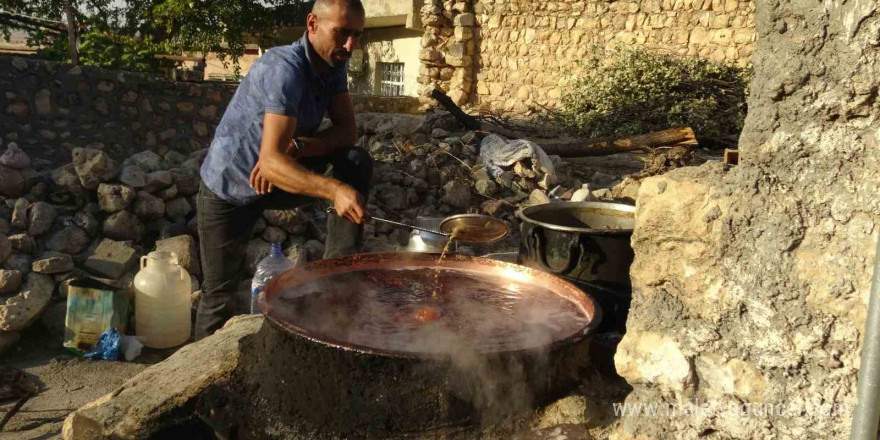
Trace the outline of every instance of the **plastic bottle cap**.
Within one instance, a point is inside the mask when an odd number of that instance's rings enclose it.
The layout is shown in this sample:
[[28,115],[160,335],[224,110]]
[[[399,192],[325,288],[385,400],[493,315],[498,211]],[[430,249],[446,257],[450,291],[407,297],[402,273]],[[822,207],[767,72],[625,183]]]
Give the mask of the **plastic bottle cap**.
[[276,256],[283,255],[282,249],[281,247],[281,243],[272,243],[271,255]]

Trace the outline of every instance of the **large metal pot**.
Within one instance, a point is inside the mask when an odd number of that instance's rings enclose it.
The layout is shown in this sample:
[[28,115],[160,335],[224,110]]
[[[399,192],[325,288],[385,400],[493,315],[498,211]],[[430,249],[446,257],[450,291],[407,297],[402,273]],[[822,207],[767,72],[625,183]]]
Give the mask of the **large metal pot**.
[[[248,354],[261,359],[245,376],[255,380],[245,388],[263,390],[251,414],[255,426],[289,427],[293,431],[307,429],[305,425],[331,428],[345,437],[357,433],[357,437],[381,431],[397,432],[418,431],[452,425],[477,423],[527,410],[570,391],[577,384],[571,373],[589,362],[589,338],[599,320],[598,309],[577,287],[557,277],[518,265],[493,260],[457,255],[450,255],[439,265],[444,268],[483,272],[542,287],[569,301],[591,319],[585,327],[575,333],[544,346],[472,353],[464,358],[412,351],[383,349],[368,343],[352,343],[347,336],[330,336],[326,330],[316,329],[290,318],[291,298],[298,298],[313,285],[330,292],[333,287],[329,280],[344,274],[377,270],[434,268],[439,264],[435,255],[415,253],[382,253],[357,255],[313,262],[287,272],[270,282],[259,300],[269,323],[261,330],[258,343],[248,348]],[[359,298],[360,292],[351,291],[345,299],[354,310],[369,309]]]
[[634,255],[630,242],[634,224],[635,207],[623,204],[596,202],[554,202],[525,208],[516,213],[521,222],[521,242],[517,260],[520,264],[558,275],[575,284],[590,295],[603,310],[603,320],[596,332],[603,333],[608,332],[625,333],[627,318],[631,300],[631,285],[629,271]]
[[526,266],[535,268],[577,281],[598,283],[629,289],[630,285],[629,269],[634,256],[630,241],[633,230],[635,207],[623,204],[596,202],[557,202],[524,208],[516,213],[521,222],[521,239],[518,262]]

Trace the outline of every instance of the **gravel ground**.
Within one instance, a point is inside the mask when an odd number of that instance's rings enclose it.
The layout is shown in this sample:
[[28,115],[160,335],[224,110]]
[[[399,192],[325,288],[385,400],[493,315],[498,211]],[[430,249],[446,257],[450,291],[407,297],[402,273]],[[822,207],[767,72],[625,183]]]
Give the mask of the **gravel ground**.
[[[114,390],[127,380],[151,365],[163,360],[172,354],[174,350],[158,350],[144,349],[143,355],[131,362],[94,361],[71,356],[63,352],[61,339],[51,336],[42,325],[34,325],[23,334],[20,342],[0,359],[0,365],[20,368],[40,387],[39,393],[28,400],[6,425],[0,435],[0,440],[13,440],[60,439],[62,424],[68,414],[81,406]],[[6,414],[14,404],[0,405],[0,414]]]

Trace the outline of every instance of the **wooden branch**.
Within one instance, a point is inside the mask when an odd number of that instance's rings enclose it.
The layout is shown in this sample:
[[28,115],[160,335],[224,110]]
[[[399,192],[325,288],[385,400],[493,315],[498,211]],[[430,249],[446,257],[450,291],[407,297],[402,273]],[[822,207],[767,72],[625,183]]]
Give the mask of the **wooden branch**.
[[20,398],[12,407],[5,415],[1,421],[0,419],[0,429],[1,431],[8,422],[21,408],[32,396],[32,393],[28,393]]
[[506,128],[496,124],[485,121],[482,121],[480,125],[480,130],[486,132],[499,134],[509,139],[521,139],[526,137],[525,134],[518,131]]
[[182,56],[170,55],[154,54],[154,59],[165,59],[175,61],[182,61],[201,62],[206,58],[202,57],[196,57]]
[[446,94],[437,88],[432,91],[431,97],[436,100],[448,111],[468,130],[475,130],[499,134],[510,139],[517,139],[525,137],[523,133],[518,132],[487,121],[480,121],[473,116],[467,114],[446,95]]
[[436,100],[461,123],[469,130],[479,130],[481,125],[477,119],[467,114],[457,105],[446,94],[440,90],[435,88],[431,93],[431,97]]
[[623,137],[614,139],[605,138],[591,139],[560,144],[554,144],[542,145],[542,149],[549,155],[557,155],[563,157],[574,157],[601,156],[660,147],[676,145],[692,147],[698,145],[693,130],[689,127],[682,127],[639,135]]

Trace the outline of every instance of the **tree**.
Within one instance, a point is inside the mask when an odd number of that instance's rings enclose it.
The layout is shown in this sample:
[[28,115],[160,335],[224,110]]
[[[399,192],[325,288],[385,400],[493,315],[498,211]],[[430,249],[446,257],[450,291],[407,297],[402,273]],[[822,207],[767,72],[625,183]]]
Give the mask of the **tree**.
[[[157,65],[153,55],[158,53],[173,54],[218,52],[222,61],[229,60],[236,66],[248,43],[266,44],[274,40],[280,27],[302,25],[313,1],[304,0],[70,0],[75,9],[82,33],[79,51],[82,64],[129,70],[155,70]],[[38,54],[45,58],[68,61],[66,33],[58,33],[58,29],[65,29],[64,22],[65,0],[0,0],[0,7],[7,15],[0,14],[0,31],[8,37],[10,29],[27,29],[30,43],[47,47]],[[51,29],[39,25],[41,19],[54,21],[62,25]],[[38,23],[28,25],[15,17],[29,16]]]

